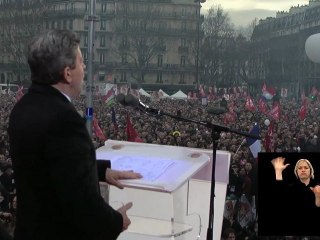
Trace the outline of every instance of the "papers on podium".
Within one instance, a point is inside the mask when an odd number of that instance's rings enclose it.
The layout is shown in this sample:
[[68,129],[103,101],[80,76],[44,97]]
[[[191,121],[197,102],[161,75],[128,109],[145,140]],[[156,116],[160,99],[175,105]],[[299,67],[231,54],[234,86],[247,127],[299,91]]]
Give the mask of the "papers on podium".
[[143,178],[141,179],[129,180],[120,180],[124,185],[128,187],[140,188],[157,191],[169,192],[173,192],[187,181],[191,176],[197,172],[206,164],[210,161],[210,157],[199,150],[187,148],[161,145],[138,143],[118,141],[111,140],[107,140],[104,146],[96,149],[97,159],[107,159],[111,161],[112,169],[121,170],[133,170],[142,174]]

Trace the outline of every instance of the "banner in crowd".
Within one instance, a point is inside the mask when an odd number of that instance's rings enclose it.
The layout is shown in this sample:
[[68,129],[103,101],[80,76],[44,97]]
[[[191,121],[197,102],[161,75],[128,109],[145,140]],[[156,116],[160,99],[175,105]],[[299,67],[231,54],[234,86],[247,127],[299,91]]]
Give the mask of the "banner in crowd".
[[[249,146],[251,152],[254,158],[256,158],[258,157],[258,153],[261,152],[261,140],[259,139],[247,138],[247,142]],[[256,122],[255,124],[251,131],[250,130],[250,134],[257,136],[259,136],[260,131],[259,130],[259,126]]]

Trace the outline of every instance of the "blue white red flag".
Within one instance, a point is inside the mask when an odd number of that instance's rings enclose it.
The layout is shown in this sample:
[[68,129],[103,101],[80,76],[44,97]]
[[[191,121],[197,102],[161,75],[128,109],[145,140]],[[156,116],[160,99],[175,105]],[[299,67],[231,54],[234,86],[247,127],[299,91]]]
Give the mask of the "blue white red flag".
[[[261,140],[252,138],[246,138],[248,144],[251,152],[254,158],[257,158],[259,152],[261,152]],[[260,131],[259,130],[259,126],[256,122],[254,126],[249,133],[256,136],[259,136]]]

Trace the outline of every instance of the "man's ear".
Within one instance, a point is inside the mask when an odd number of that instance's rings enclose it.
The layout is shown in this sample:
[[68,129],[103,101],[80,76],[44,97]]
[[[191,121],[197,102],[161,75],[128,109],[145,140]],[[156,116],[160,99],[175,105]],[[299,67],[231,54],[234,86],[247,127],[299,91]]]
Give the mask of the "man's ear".
[[63,77],[66,83],[70,84],[72,80],[71,68],[68,66],[64,68],[63,73]]

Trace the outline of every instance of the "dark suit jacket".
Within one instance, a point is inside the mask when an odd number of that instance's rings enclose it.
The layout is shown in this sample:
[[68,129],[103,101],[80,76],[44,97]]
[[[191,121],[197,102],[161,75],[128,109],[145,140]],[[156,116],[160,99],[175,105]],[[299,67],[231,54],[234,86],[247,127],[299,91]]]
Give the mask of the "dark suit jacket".
[[[116,239],[122,230],[123,220],[121,215],[104,202],[99,190],[97,164],[94,147],[86,128],[85,122],[66,97],[53,87],[36,84],[33,84],[27,93],[15,106],[11,113],[9,125],[10,151],[14,167],[17,192],[17,220],[15,234],[15,240],[53,240],[62,239],[75,240],[88,239],[92,240],[99,239],[109,240]],[[99,171],[104,175],[105,165],[104,169]]]

